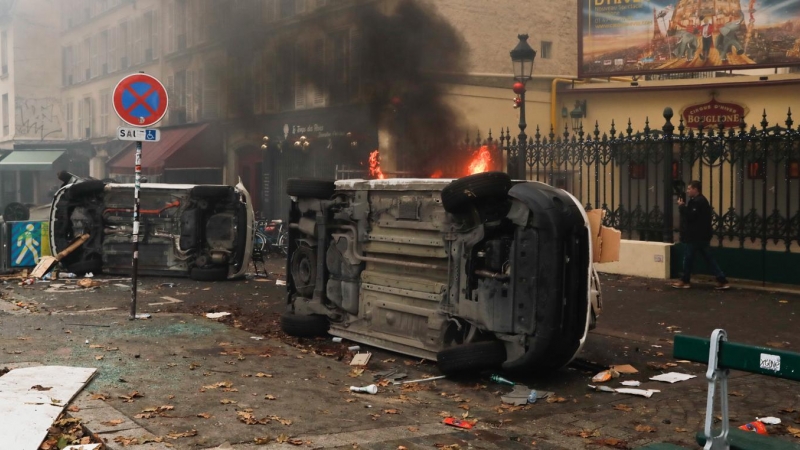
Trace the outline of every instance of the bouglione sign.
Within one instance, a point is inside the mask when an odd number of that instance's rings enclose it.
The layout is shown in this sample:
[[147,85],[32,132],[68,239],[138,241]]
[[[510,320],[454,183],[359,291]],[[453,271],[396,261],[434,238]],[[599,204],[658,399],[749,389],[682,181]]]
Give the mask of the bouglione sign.
[[681,111],[681,115],[684,125],[690,128],[698,128],[702,125],[703,128],[718,128],[721,123],[724,128],[738,128],[749,111],[745,106],[736,103],[728,102],[720,102],[713,98],[710,101],[698,104],[694,104],[687,106]]

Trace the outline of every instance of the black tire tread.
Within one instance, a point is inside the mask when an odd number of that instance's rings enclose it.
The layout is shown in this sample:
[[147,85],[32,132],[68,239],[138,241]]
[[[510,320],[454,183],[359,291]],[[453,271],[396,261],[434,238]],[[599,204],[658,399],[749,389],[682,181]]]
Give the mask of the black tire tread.
[[464,177],[453,181],[443,189],[441,194],[443,207],[447,212],[454,213],[463,212],[467,207],[476,202],[484,202],[496,199],[505,199],[512,184],[509,175],[503,172],[485,172]]
[[105,187],[106,183],[100,180],[87,180],[75,184],[69,188],[69,192],[72,197],[78,197],[90,195],[94,195],[102,193]]
[[286,191],[288,196],[304,197],[324,200],[329,199],[333,196],[335,189],[334,181],[321,179],[289,178],[286,184]]
[[469,372],[478,372],[487,369],[498,368],[506,359],[506,354],[505,347],[502,341],[493,340],[495,341],[483,341],[457,345],[438,352],[437,357],[437,364],[440,371],[446,375],[463,375]]
[[289,312],[282,314],[280,322],[282,331],[288,335],[295,337],[312,337],[323,336],[327,334],[330,326],[328,318],[322,315],[299,315]]

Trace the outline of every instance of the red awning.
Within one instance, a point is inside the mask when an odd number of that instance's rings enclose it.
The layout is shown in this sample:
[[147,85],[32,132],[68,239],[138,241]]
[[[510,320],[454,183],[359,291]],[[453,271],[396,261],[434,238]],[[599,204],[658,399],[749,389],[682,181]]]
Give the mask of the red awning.
[[[193,142],[208,128],[210,124],[203,124],[193,126],[161,130],[161,139],[158,143],[143,143],[142,160],[142,175],[155,175],[162,174],[165,168],[222,167],[223,160],[221,147],[205,145],[201,142]],[[107,165],[110,174],[135,174],[135,143],[131,142],[129,146],[125,147],[121,152],[110,159]],[[180,160],[180,165],[175,167],[170,164],[171,160]],[[186,152],[192,154],[179,157]]]

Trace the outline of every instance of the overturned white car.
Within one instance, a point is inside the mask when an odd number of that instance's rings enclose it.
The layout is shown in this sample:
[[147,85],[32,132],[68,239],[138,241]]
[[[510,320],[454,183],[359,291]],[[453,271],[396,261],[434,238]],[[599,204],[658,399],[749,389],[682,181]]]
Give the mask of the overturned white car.
[[[222,280],[243,276],[251,261],[253,212],[249,194],[243,186],[154,184],[144,183],[140,189],[139,272],[144,275],[185,276],[204,281]],[[50,215],[50,239],[54,253],[66,248],[73,239],[87,232],[90,236],[88,241],[61,261],[67,270],[78,274],[103,272],[118,274],[130,274],[132,258],[132,224],[134,185],[108,183],[98,180],[87,180],[66,176],[65,183],[55,194]]]
[[349,180],[336,182],[298,179],[288,180],[287,191],[292,198],[287,276],[288,308],[281,321],[284,332],[298,337],[327,333],[374,346],[437,361],[441,371],[450,374],[493,368],[542,372],[553,371],[569,363],[580,350],[601,309],[600,288],[592,263],[589,223],[581,204],[567,192],[537,182],[512,182],[505,173],[489,172],[454,180],[428,179]]

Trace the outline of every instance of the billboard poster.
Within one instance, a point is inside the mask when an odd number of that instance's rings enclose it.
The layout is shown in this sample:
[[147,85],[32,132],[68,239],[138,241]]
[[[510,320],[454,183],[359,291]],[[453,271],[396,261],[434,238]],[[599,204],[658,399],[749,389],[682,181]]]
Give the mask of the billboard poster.
[[581,77],[724,70],[789,66],[800,64],[800,0],[579,0],[579,73]]
[[11,236],[10,245],[11,253],[10,263],[11,267],[32,267],[37,265],[41,256],[47,256],[51,254],[49,242],[49,222],[13,222],[11,228]]

